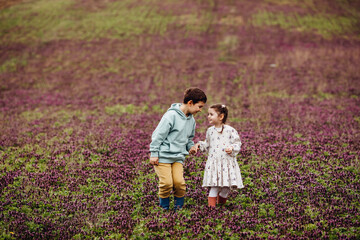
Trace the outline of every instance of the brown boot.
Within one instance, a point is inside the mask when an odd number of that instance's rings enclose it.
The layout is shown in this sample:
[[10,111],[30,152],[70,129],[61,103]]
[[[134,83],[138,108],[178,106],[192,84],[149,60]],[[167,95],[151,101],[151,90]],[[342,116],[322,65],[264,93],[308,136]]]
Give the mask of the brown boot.
[[228,198],[224,198],[219,195],[218,196],[218,203],[222,205],[224,205],[226,203],[227,199]]
[[216,205],[217,197],[208,197],[208,206],[213,207],[217,206]]

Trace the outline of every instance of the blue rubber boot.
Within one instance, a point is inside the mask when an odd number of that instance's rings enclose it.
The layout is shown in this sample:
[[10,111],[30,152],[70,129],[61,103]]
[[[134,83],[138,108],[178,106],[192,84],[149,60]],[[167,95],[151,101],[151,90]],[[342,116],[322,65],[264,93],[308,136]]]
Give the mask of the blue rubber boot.
[[175,201],[174,205],[174,209],[175,211],[183,208],[184,202],[184,197],[178,198],[179,197],[174,197],[174,201]]
[[169,210],[170,202],[169,197],[167,198],[159,198],[160,202],[160,207],[161,207],[165,210]]

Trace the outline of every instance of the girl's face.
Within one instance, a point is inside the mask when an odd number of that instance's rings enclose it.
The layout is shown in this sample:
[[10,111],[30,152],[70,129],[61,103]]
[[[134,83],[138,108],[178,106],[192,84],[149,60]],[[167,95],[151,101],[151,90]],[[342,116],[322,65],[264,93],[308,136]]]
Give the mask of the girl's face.
[[210,124],[216,126],[214,127],[218,127],[221,126],[223,117],[224,117],[223,114],[220,114],[220,115],[214,110],[216,109],[210,108],[208,110],[208,120]]

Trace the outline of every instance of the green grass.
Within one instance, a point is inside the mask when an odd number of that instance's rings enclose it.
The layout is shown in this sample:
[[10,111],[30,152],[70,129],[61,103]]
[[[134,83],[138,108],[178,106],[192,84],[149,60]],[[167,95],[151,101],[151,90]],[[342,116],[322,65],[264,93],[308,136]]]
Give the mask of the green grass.
[[14,57],[7,60],[0,65],[0,73],[10,72],[14,72],[18,70],[21,67],[23,67],[27,65],[27,59],[28,57],[24,55],[25,56],[18,57]]
[[[124,39],[143,34],[149,34],[162,35],[168,30],[168,25],[176,22],[178,27],[184,27],[187,32],[206,32],[211,31],[211,25],[215,19],[215,15],[207,11],[202,11],[199,13],[192,13],[179,16],[171,15],[171,12],[161,11],[155,7],[158,0],[149,0],[135,6],[128,0],[109,3],[103,8],[96,11],[87,11],[77,6],[75,0],[57,0],[51,1],[41,0],[35,2],[19,4],[0,12],[0,35],[4,40],[16,42],[42,41],[45,42],[60,39],[72,39],[89,40],[105,38],[112,39]],[[239,19],[225,19],[224,22],[232,24],[237,23]],[[172,5],[172,0],[167,2]]]
[[186,32],[189,33],[194,33],[211,32],[212,30],[211,26],[212,24],[215,20],[215,15],[210,12],[205,11],[195,14],[189,14],[181,15],[178,19],[178,26],[185,26]]
[[8,9],[3,10],[0,14],[0,37],[7,39],[8,36],[14,41],[21,42],[30,39],[36,40],[38,39],[49,38],[49,34],[55,37],[63,26],[69,26],[73,20],[68,17],[64,17],[67,8],[74,2],[70,0],[58,1],[60,0],[50,1],[46,1],[41,1],[33,2],[25,4],[16,5]]
[[321,14],[301,16],[297,14],[291,15],[287,15],[281,12],[275,13],[262,11],[257,13],[252,16],[252,23],[256,26],[278,26],[281,28],[288,30],[292,30],[308,32],[312,32],[314,31],[319,34],[326,38],[329,38],[335,35],[340,35],[352,32],[356,29],[356,25],[359,21],[354,17],[347,17],[332,15],[321,15]]
[[121,1],[107,4],[107,7],[96,12],[86,11],[80,8],[75,7],[75,1],[69,0],[60,0],[48,1],[43,0],[39,1],[17,5],[0,12],[0,37],[15,42],[27,42],[32,40],[39,41],[50,41],[56,39],[77,39],[88,40],[104,38],[110,38],[117,39],[128,38],[134,35],[146,34],[158,34],[162,35],[167,29],[167,25],[175,21],[175,17],[168,15],[163,15],[158,13],[157,9],[152,6],[150,1],[147,5],[130,6],[131,1]]
[[231,52],[232,52],[238,48],[239,42],[238,36],[228,35],[226,35],[223,39],[218,42],[218,49],[219,49],[221,53],[220,56],[220,60],[221,60],[225,61],[231,59]]
[[22,112],[20,115],[22,117],[27,121],[31,121],[38,120],[44,117],[44,113],[39,110],[40,109],[34,109],[36,110],[31,110]]
[[90,111],[77,109],[79,110],[62,109],[60,110],[48,108],[46,109],[36,109],[25,111],[21,113],[20,112],[20,117],[24,119],[25,121],[30,122],[36,120],[47,119],[51,119],[55,120],[54,125],[56,127],[62,126],[67,124],[68,123],[75,117],[79,119],[80,121],[84,122],[88,116],[93,116],[98,114],[96,111],[92,110]]
[[145,105],[142,107],[133,105],[133,104],[122,105],[120,104],[115,104],[117,105],[110,106],[106,106],[105,108],[105,112],[110,115],[115,115],[113,114],[121,115],[126,113],[127,114],[141,113],[147,111],[148,109],[149,108]]
[[0,170],[6,169],[6,171],[12,171],[20,169],[24,166],[27,167],[27,170],[34,170],[32,167],[36,159],[35,157],[30,157],[33,153],[41,156],[37,161],[41,167],[39,165],[39,171],[41,172],[47,169],[46,164],[48,163],[50,152],[44,148],[36,144],[27,144],[21,147],[11,147],[3,151],[0,150],[0,157],[5,155],[8,157],[1,163]]

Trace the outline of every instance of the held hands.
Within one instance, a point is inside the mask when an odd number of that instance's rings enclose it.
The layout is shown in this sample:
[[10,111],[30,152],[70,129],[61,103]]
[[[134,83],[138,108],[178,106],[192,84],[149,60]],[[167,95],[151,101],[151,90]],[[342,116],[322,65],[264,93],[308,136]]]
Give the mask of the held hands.
[[190,148],[189,152],[190,154],[194,154],[197,153],[197,152],[199,148],[199,143],[196,144],[192,147]]
[[157,157],[150,157],[150,159],[149,163],[152,165],[158,165],[159,163],[159,158]]
[[[190,148],[189,152],[190,154],[194,154],[197,153],[198,150],[200,145],[198,142],[197,144],[196,144],[192,147]],[[159,163],[159,158],[157,157],[150,157],[149,163],[152,165],[158,165]]]
[[233,151],[233,147],[229,147],[225,149],[225,151],[227,154],[231,154]]

